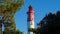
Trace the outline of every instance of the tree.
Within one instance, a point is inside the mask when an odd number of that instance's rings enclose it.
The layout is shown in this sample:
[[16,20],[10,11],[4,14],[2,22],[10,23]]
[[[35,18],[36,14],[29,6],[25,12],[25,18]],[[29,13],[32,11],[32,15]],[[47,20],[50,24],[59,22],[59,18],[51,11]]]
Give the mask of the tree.
[[60,11],[59,11],[55,14],[50,13],[43,18],[40,22],[39,25],[41,27],[37,28],[38,30],[37,29],[38,33],[36,34],[60,34]]
[[[2,30],[2,24],[4,24],[5,29],[4,29],[3,33],[4,32],[3,34],[6,34],[4,33],[9,34],[10,33],[11,34],[12,34],[11,31],[12,29],[12,31],[16,31],[15,23],[14,18],[14,14],[18,11],[16,10],[20,10],[24,3],[24,1],[22,0],[0,0],[0,15],[2,18],[0,21],[0,25],[1,23],[0,27]],[[2,31],[1,29],[0,31]],[[9,32],[9,33],[8,33],[8,32]]]
[[24,33],[18,30],[16,30],[12,31],[14,30],[6,31],[7,30],[3,31],[3,34],[22,34]]

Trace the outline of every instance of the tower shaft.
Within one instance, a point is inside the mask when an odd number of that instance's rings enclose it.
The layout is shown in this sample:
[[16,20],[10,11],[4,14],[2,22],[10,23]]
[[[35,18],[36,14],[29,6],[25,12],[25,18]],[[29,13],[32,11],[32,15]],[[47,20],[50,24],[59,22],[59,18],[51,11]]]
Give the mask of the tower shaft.
[[[28,20],[27,18],[28,24],[28,30],[31,29],[34,29],[34,12],[31,5],[30,7],[29,5],[29,9],[27,13],[28,15]],[[28,31],[28,33],[29,34],[35,34],[31,31]]]

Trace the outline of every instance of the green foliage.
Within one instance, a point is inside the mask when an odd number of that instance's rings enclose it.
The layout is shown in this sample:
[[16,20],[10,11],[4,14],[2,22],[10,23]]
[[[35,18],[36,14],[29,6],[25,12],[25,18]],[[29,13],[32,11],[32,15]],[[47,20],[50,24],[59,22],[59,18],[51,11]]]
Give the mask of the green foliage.
[[24,34],[18,30],[12,30],[8,31],[4,30],[3,33],[4,34]]
[[[23,0],[0,0],[0,15],[2,18],[0,23],[1,25],[3,24],[4,25],[4,31],[3,31],[3,34],[22,34],[20,31],[16,31],[16,25],[15,26],[14,15],[17,12],[17,10],[20,10],[24,3],[24,1]],[[1,24],[1,23],[3,23]],[[3,17],[2,16],[3,16]]]
[[1,13],[4,13],[15,14],[18,9],[19,11],[24,3],[24,1],[22,0],[1,0],[0,2],[0,15],[3,15]]
[[27,30],[33,32],[35,30],[32,28],[30,28]]

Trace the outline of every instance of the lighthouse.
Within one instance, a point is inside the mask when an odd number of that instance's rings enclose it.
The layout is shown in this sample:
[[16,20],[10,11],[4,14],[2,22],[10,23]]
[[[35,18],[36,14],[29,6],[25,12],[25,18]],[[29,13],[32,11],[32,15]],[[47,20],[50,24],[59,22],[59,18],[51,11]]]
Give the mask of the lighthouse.
[[[28,12],[27,13],[28,17],[27,18],[27,22],[28,30],[30,29],[34,29],[34,11],[32,7],[33,6],[29,6]],[[32,31],[28,31],[28,33],[29,34],[34,34]]]

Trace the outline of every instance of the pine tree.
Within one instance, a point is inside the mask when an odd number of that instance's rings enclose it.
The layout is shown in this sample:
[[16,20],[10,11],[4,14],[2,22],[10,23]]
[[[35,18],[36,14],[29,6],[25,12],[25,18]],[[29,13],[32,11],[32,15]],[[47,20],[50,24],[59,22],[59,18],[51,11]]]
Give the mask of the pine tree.
[[[0,0],[0,15],[2,19],[0,19],[0,23],[1,25],[0,25],[0,28],[1,28],[0,30],[2,31],[1,29],[2,29],[2,23],[4,25],[4,31],[3,31],[3,34],[13,34],[13,32],[18,32],[16,31],[15,21],[14,21],[14,15],[17,12],[17,10],[20,10],[24,3],[24,2],[23,0]],[[12,32],[12,33],[11,33]],[[2,34],[2,33],[1,33]]]
[[39,23],[39,26],[41,27],[37,28],[39,30],[35,30],[37,31],[36,34],[60,34],[60,11],[56,11],[58,12],[55,14],[50,13],[43,18]]

